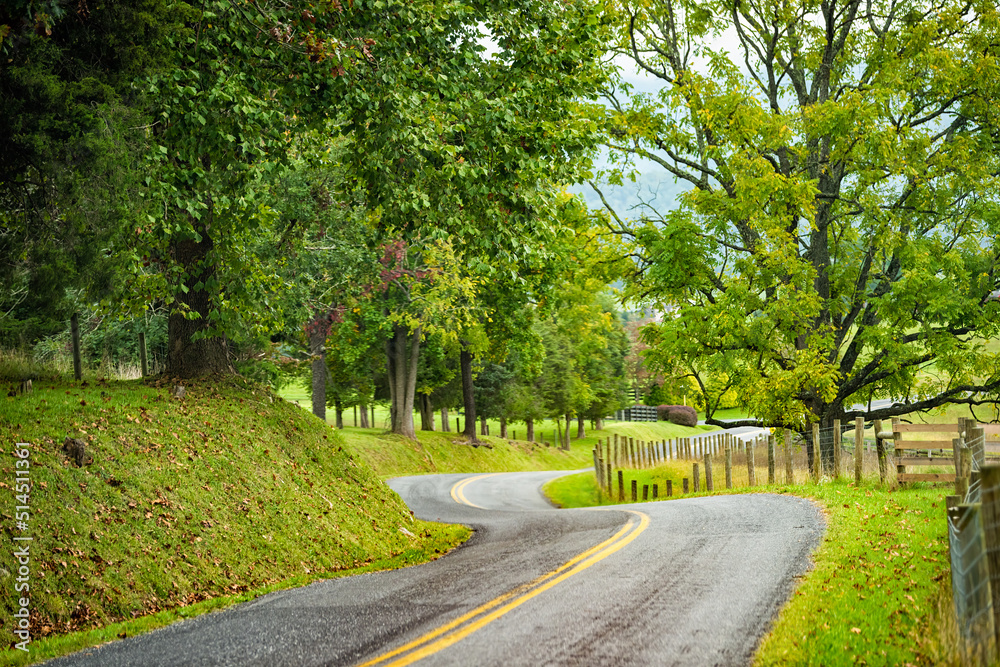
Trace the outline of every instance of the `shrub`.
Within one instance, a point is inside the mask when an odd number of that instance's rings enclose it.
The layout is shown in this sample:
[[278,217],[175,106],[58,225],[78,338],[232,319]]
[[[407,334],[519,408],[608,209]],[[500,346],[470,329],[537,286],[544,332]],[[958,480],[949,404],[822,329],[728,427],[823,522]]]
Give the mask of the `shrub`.
[[696,410],[692,407],[679,405],[659,405],[657,408],[657,414],[659,419],[665,421],[684,426],[693,427],[697,425],[698,417]]

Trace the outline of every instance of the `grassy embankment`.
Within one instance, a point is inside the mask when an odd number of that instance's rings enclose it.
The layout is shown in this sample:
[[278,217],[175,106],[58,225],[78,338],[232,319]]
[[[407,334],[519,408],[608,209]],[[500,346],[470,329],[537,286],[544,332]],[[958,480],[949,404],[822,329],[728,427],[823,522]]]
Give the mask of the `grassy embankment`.
[[[93,378],[82,384],[45,376],[35,381],[33,394],[7,397],[8,386],[0,385],[0,437],[5,444],[0,474],[0,504],[5,542],[11,546],[14,536],[30,535],[30,601],[32,640],[29,653],[13,649],[12,620],[16,605],[15,578],[18,568],[11,548],[0,549],[0,613],[5,619],[2,664],[25,664],[124,636],[137,634],[185,617],[244,601],[274,589],[302,585],[316,579],[408,564],[433,559],[467,537],[467,528],[414,521],[405,505],[345,443],[343,437],[296,407],[235,377],[219,383],[188,383],[183,399],[171,398],[168,388],[132,382],[105,382]],[[30,518],[24,532],[15,525],[16,484],[14,448],[17,442],[29,442]],[[83,439],[94,462],[77,468],[61,450],[65,436]]]
[[[754,492],[787,493],[814,499],[823,509],[828,524],[823,541],[813,558],[813,566],[781,613],[757,653],[756,665],[856,665],[950,664],[954,658],[954,619],[951,611],[948,544],[943,497],[952,491],[949,487],[917,485],[905,490],[888,490],[866,480],[859,488],[845,481],[754,487]],[[564,507],[582,507],[615,502],[599,491],[592,472],[555,479],[544,488],[552,501]],[[662,494],[665,479],[672,479],[676,498],[682,477],[691,475],[689,462],[676,462],[643,471],[628,471],[626,479],[637,478],[641,495],[642,484],[659,483]],[[716,486],[724,486],[724,476],[715,470]],[[715,493],[740,493],[748,490],[738,488]]]

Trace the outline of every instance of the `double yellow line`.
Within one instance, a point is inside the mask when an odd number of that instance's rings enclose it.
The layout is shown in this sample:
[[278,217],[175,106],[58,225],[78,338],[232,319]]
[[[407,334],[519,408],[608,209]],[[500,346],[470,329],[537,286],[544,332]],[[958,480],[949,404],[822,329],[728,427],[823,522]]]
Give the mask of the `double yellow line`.
[[[529,600],[618,551],[631,542],[649,526],[649,517],[640,511],[624,510],[635,516],[611,538],[576,556],[559,567],[532,581],[496,598],[440,627],[402,646],[361,664],[357,667],[393,667],[411,664],[446,648],[456,643]],[[453,487],[452,495],[462,497]],[[465,484],[479,478],[472,478],[460,484]]]
[[486,509],[469,501],[464,494],[465,488],[471,483],[475,481],[496,475],[497,473],[491,473],[468,478],[457,483],[451,488],[451,498],[457,503],[480,509]]

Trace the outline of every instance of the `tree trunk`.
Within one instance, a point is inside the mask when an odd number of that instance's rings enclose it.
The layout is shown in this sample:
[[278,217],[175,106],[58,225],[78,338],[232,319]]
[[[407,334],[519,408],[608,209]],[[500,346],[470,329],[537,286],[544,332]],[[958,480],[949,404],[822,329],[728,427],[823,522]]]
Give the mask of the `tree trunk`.
[[570,448],[570,437],[569,433],[571,421],[571,415],[567,413],[565,416],[566,424],[564,435],[564,439],[563,448],[568,451]]
[[[213,295],[205,285],[215,284],[215,261],[211,256],[214,244],[208,231],[211,221],[212,207],[209,201],[208,215],[194,227],[201,237],[199,241],[189,238],[176,241],[171,248],[173,260],[187,271],[187,275],[183,279],[188,292],[178,289],[175,295],[176,307],[170,314],[168,320],[167,374],[184,378],[189,378],[216,373],[231,374],[235,372],[229,361],[228,347],[225,338],[218,336],[195,337],[205,333],[210,328],[209,317],[213,303]],[[199,316],[194,319],[185,318],[184,309]]]
[[367,405],[360,405],[360,428],[370,428],[369,419],[369,415]]
[[416,437],[413,416],[415,396],[417,369],[419,357],[421,330],[419,326],[410,333],[405,325],[394,325],[392,337],[386,341],[385,346],[391,403],[391,432],[413,439]]
[[448,407],[442,407],[441,412],[442,432],[450,432],[449,413]]
[[421,430],[426,431],[434,431],[434,411],[428,394],[420,393],[420,404]]
[[485,436],[487,435],[487,425],[485,417],[480,417],[480,435]]
[[604,421],[603,417],[597,417],[595,420],[595,430],[603,430],[604,426]]
[[309,342],[311,359],[312,389],[312,408],[313,414],[322,420],[326,421],[326,364],[325,355],[326,327],[315,318],[309,324]]
[[473,356],[464,345],[460,355],[460,362],[462,382],[462,388],[464,411],[464,426],[463,433],[470,441],[476,441],[476,410],[474,396],[474,390],[472,374],[472,364]]
[[338,396],[335,400],[336,429],[344,429],[343,416],[343,408],[341,399]]
[[581,439],[585,438],[585,421],[584,417],[581,413],[577,418],[578,425],[577,434],[577,439]]
[[499,422],[500,420],[500,438],[507,439],[507,421],[505,417],[501,416]]
[[535,442],[534,422],[533,418],[528,417],[525,421],[526,425],[526,437],[529,442]]

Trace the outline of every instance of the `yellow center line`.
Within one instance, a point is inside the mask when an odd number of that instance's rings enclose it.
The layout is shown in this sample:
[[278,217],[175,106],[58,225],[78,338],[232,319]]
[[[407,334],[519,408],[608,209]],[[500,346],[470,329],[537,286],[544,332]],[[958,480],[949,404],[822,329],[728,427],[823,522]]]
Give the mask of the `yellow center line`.
[[580,554],[558,568],[516,588],[432,631],[405,645],[358,666],[365,667],[382,662],[394,656],[411,650],[459,626],[463,623],[542,583],[551,577],[555,576],[596,552],[608,546],[618,539],[634,526],[634,522],[630,521],[613,536],[605,541]]
[[[384,663],[384,667],[394,667],[408,665],[454,644],[529,600],[618,551],[631,542],[648,526],[650,520],[646,514],[631,510],[625,510],[639,517],[638,523],[632,519],[612,537],[576,556],[559,567],[527,584],[521,586],[398,648],[381,655],[358,666],[367,667]],[[391,662],[384,662],[405,653],[409,653]]]
[[466,486],[475,481],[496,475],[497,473],[491,473],[477,476],[465,479],[458,482],[451,488],[451,498],[457,503],[480,509],[485,509],[471,502],[465,497],[464,492]]

